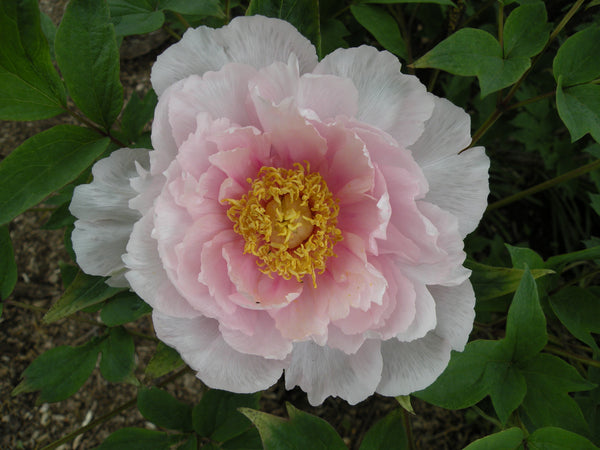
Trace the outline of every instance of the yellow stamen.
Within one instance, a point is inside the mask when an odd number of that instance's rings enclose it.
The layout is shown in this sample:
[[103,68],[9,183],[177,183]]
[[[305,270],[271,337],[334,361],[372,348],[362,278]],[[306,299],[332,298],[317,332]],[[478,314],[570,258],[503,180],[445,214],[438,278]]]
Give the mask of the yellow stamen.
[[333,246],[342,239],[341,232],[336,226],[339,207],[320,174],[310,172],[310,167],[296,163],[293,170],[263,166],[260,170],[256,179],[247,179],[251,185],[250,190],[240,200],[226,199],[230,206],[227,215],[234,224],[234,231],[245,238],[244,252],[257,256],[260,270],[266,274],[276,273],[286,279],[294,277],[300,282],[305,275],[310,275],[316,288],[316,274],[325,272],[327,258],[334,255]]

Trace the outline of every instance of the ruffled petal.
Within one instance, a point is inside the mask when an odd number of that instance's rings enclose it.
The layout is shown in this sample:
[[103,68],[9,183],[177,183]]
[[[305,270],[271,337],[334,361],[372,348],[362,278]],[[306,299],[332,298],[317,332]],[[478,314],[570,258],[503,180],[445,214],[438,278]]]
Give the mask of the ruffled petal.
[[445,369],[450,359],[451,345],[433,331],[423,338],[410,342],[401,342],[395,339],[391,339],[381,343],[381,352],[383,359],[383,367],[381,380],[376,390],[379,394],[390,396],[408,395],[413,392],[423,389],[431,384]]
[[268,18],[260,16],[236,17],[228,25],[216,30],[204,26],[194,29],[188,29],[182,39],[159,56],[152,69],[151,77],[152,85],[159,96],[172,84],[193,74],[201,75],[209,71],[217,71],[230,62],[247,64],[257,68],[265,67],[277,61],[286,62],[291,54],[295,54],[298,59],[301,73],[310,72],[318,62],[315,47],[290,24],[282,20]]
[[362,46],[357,48],[339,49],[326,56],[316,67],[313,74],[330,74],[351,79],[358,90],[358,111],[357,118],[392,135],[400,145],[407,146],[413,144],[423,132],[425,121],[430,118],[434,107],[432,95],[427,93],[425,87],[416,77],[400,73],[400,63],[394,55],[385,51],[381,52],[370,46]]
[[435,332],[448,341],[454,350],[462,351],[467,343],[469,335],[472,329],[475,316],[474,305],[475,307],[475,295],[470,281],[466,280],[461,285],[455,286],[429,286],[428,288],[436,303],[436,313],[438,320]]
[[350,355],[336,349],[320,346],[312,342],[296,343],[292,352],[289,367],[285,372],[286,390],[298,386],[308,394],[308,399],[311,405],[319,405],[329,396],[339,396],[354,405],[372,395],[379,382],[382,369],[382,359],[380,351],[380,342],[376,340],[367,340],[356,353]]
[[134,224],[141,216],[139,212],[129,207],[129,201],[138,195],[129,182],[138,175],[138,165],[149,166],[148,150],[124,148],[113,152],[110,156],[96,163],[91,171],[94,177],[93,183],[76,187],[70,206],[71,213],[78,218],[72,236],[73,246],[79,266],[88,274],[102,276],[114,276],[108,281],[111,286],[127,287],[128,283],[122,276],[124,265],[121,257],[125,252],[127,243]]
[[258,356],[241,353],[234,350],[224,340],[219,330],[218,321],[204,317],[198,317],[191,319],[170,317],[154,310],[153,321],[157,336],[160,340],[177,349],[182,358],[189,366],[198,372],[197,376],[207,385],[211,388],[220,389],[238,393],[248,393],[266,389],[275,383],[281,375],[283,370],[287,365],[286,361],[265,358]]
[[476,228],[487,206],[487,199],[489,192],[488,172],[490,162],[482,147],[476,147],[459,154],[460,151],[468,146],[471,140],[470,131],[470,118],[464,110],[443,99],[435,97],[435,107],[432,117],[427,121],[424,132],[416,143],[411,146],[415,160],[420,164],[429,183],[430,189],[425,198],[426,201],[433,203],[455,215],[459,221],[459,231],[463,238]]

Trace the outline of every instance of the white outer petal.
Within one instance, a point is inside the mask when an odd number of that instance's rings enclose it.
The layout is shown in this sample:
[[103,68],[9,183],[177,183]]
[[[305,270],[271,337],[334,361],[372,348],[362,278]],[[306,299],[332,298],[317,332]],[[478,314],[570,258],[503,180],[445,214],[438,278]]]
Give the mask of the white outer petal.
[[262,357],[240,353],[232,349],[224,340],[218,328],[218,324],[216,320],[200,316],[192,319],[178,318],[171,317],[154,310],[153,320],[157,336],[162,341],[176,349],[187,364],[194,369],[198,371],[197,375],[204,383],[210,387],[238,393],[249,393],[265,389],[277,382],[287,364],[286,360],[267,359]]
[[138,194],[130,185],[131,179],[138,176],[138,165],[148,166],[148,150],[124,148],[113,152],[110,156],[97,162],[92,169],[93,179],[92,183],[76,187],[70,207],[71,213],[78,218],[72,236],[72,240],[77,262],[85,273],[100,276],[113,276],[108,282],[111,286],[127,287],[128,283],[122,276],[124,267],[121,257],[125,252],[126,246],[134,224],[141,216],[139,212],[129,207],[129,201]]
[[410,342],[401,342],[395,339],[391,339],[381,343],[381,351],[383,358],[383,367],[381,380],[376,392],[388,396],[408,395],[413,392],[423,389],[431,384],[445,369],[450,359],[451,346],[449,342],[442,338],[432,331],[423,338]]
[[447,100],[435,97],[435,108],[432,116],[425,125],[425,129],[419,140],[410,147],[417,162],[422,168],[430,188],[424,200],[435,204],[456,216],[459,221],[459,232],[463,238],[476,228],[487,206],[487,199],[489,192],[488,172],[490,162],[482,147],[474,147],[458,155],[460,151],[468,146],[471,140],[470,131],[470,118],[467,113]]
[[408,146],[414,143],[424,130],[425,121],[429,119],[434,108],[433,95],[427,93],[424,85],[415,77],[401,73],[399,60],[391,53],[366,46],[356,48],[339,49],[328,55],[318,64],[313,73],[318,74],[331,74],[351,79],[358,90],[358,119],[389,133],[401,146]]
[[328,396],[338,396],[353,404],[358,403],[374,393],[376,387],[379,382],[382,369],[382,360],[380,350],[380,340],[367,340],[356,353],[349,355],[340,350],[320,346],[313,342],[296,343],[292,352],[289,368],[285,370],[286,389],[290,390],[297,385],[308,394],[308,401],[314,406],[321,404]]
[[193,74],[201,75],[208,71],[217,71],[227,63],[234,62],[252,65],[257,68],[265,67],[276,61],[287,62],[290,55],[295,54],[299,62],[301,73],[310,72],[317,63],[316,51],[313,45],[290,24],[282,20],[256,16],[238,17],[232,20],[230,24],[219,29],[214,29],[202,26],[196,29],[189,29],[178,43],[170,47],[158,57],[152,69],[151,77],[152,85],[159,96],[172,84]]

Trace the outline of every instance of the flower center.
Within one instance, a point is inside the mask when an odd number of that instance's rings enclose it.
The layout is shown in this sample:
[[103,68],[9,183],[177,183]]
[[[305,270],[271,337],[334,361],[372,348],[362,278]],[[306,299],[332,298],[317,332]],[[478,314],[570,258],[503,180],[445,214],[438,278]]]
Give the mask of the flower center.
[[296,163],[293,169],[287,169],[264,166],[260,169],[257,178],[247,180],[251,185],[250,190],[240,200],[226,199],[230,206],[227,215],[234,224],[234,231],[245,238],[244,252],[257,256],[260,270],[266,274],[276,273],[286,279],[294,277],[300,282],[305,275],[310,274],[316,287],[316,273],[324,273],[327,258],[334,255],[333,246],[342,239],[341,232],[336,226],[339,207],[320,174],[310,172],[310,167]]

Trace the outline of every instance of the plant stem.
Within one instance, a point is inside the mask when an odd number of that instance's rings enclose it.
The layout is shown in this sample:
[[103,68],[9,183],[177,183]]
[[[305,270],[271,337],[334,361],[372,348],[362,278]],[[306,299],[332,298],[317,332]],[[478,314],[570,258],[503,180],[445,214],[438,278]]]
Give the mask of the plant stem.
[[594,170],[600,168],[600,158],[590,163],[575,169],[556,177],[546,181],[520,192],[490,204],[486,210],[486,212],[497,209],[522,199],[523,198],[547,189],[561,183],[578,177]]
[[105,131],[97,126],[85,117],[76,112],[69,109],[65,107],[65,111],[71,116],[81,123],[103,136],[109,137],[112,142],[121,147],[126,147],[127,145],[119,140],[113,137],[110,133]]
[[505,108],[505,111],[507,111],[521,107],[535,102],[541,100],[545,98],[551,97],[555,95],[556,91],[554,90],[555,91],[547,92],[547,93],[536,96],[523,101],[515,103]]
[[543,350],[575,360],[587,365],[595,367],[600,368],[600,362],[593,359],[578,355],[572,353],[553,346],[546,346]]
[[401,408],[402,417],[404,426],[406,433],[409,449],[410,450],[416,450],[416,446],[412,430],[412,426],[410,417],[407,411],[403,408]]
[[[136,404],[138,398],[135,398],[117,407],[108,413],[91,422],[87,425],[79,428],[66,436],[42,448],[42,450],[52,450],[65,443],[69,442],[79,435],[111,419],[121,412],[130,408]],[[161,387],[175,380],[189,371],[189,367],[185,367],[156,385],[156,386]]]
[[171,36],[177,40],[181,40],[181,36],[178,34],[167,25],[163,25],[162,28]]
[[184,17],[179,13],[175,13],[175,15],[178,20],[186,29],[191,27],[190,26],[190,25]]

